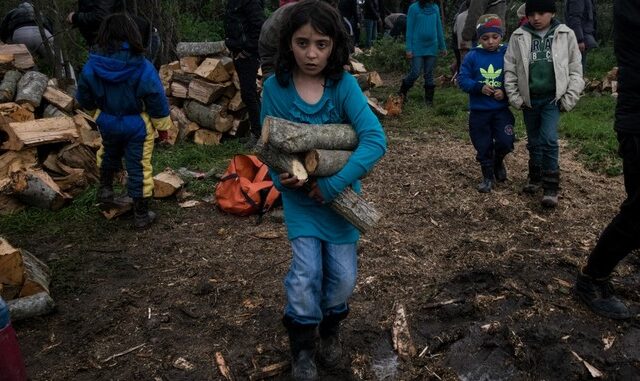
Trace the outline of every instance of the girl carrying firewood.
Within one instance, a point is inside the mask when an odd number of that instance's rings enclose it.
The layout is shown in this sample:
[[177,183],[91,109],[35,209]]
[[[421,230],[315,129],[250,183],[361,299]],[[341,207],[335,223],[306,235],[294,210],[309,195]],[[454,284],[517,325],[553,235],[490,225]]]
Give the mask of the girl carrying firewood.
[[284,282],[287,298],[283,321],[288,332],[293,361],[292,374],[295,380],[314,380],[318,377],[315,362],[316,334],[320,336],[318,359],[325,367],[336,366],[342,355],[338,333],[340,321],[349,313],[348,300],[356,284],[358,229],[326,205],[348,186],[360,192],[360,178],[368,172],[386,151],[386,139],[381,124],[371,110],[355,78],[342,69],[349,59],[348,36],[336,10],[327,3],[317,0],[304,0],[292,6],[288,20],[282,28],[274,75],[264,83],[262,117],[272,116],[306,124],[350,123],[358,136],[358,144],[343,168],[334,175],[313,179],[304,187],[305,181],[286,173],[271,173],[275,185],[282,193],[285,219],[293,254],[291,265]]
[[156,214],[148,210],[148,201],[153,191],[153,184],[151,160],[154,144],[154,130],[159,131],[160,139],[166,139],[167,130],[171,127],[168,104],[165,93],[157,72],[151,63],[143,57],[145,52],[137,26],[127,14],[112,14],[104,19],[100,27],[97,38],[97,50],[90,54],[88,62],[84,65],[78,85],[76,97],[79,104],[95,117],[102,139],[102,145],[97,155],[97,162],[100,172],[100,185],[97,196],[98,202],[104,206],[114,202],[113,182],[115,173],[121,169],[123,156],[128,174],[127,188],[128,194],[134,201],[134,227],[143,229],[154,221]]

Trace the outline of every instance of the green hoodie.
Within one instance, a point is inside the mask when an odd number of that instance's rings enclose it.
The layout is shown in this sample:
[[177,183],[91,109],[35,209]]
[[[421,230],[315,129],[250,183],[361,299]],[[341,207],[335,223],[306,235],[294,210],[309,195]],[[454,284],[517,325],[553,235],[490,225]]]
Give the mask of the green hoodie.
[[543,38],[536,31],[529,23],[523,25],[522,29],[530,33],[532,37],[529,70],[529,86],[531,98],[543,98],[555,96],[555,77],[552,51],[551,49],[554,33],[560,22],[554,18],[551,23],[549,29]]

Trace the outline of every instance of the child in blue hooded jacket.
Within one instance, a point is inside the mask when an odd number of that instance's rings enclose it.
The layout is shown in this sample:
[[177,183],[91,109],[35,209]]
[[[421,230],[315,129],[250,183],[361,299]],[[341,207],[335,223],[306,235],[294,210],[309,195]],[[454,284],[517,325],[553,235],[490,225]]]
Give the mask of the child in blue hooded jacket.
[[91,53],[88,61],[84,66],[80,77],[76,96],[78,103],[94,117],[102,137],[102,146],[97,154],[97,162],[100,172],[100,187],[98,193],[98,202],[104,205],[114,202],[113,183],[115,173],[121,169],[123,156],[128,175],[127,190],[129,195],[134,201],[134,224],[136,228],[144,228],[154,221],[156,214],[148,210],[148,201],[153,192],[153,184],[151,160],[154,144],[155,130],[159,131],[160,140],[166,139],[167,131],[172,125],[169,115],[169,107],[161,81],[154,67],[144,56],[145,52],[137,26],[127,14],[114,14],[107,17],[101,24],[97,39],[97,50]]
[[502,182],[506,180],[507,176],[504,160],[505,156],[513,150],[514,140],[513,126],[515,119],[509,108],[509,104],[504,88],[504,74],[503,70],[506,47],[501,44],[503,32],[501,20],[497,15],[489,14],[480,17],[477,24],[477,33],[479,45],[471,50],[464,58],[458,78],[459,87],[469,94],[470,101],[469,130],[470,137],[477,152],[476,159],[480,163],[482,172],[482,180],[477,188],[480,193],[490,193],[495,181]]

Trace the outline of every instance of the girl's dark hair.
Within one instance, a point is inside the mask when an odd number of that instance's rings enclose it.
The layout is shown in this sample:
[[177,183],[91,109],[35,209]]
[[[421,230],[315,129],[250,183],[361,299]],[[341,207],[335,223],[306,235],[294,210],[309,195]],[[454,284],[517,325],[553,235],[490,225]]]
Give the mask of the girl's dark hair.
[[108,16],[101,23],[96,40],[99,50],[106,53],[111,53],[119,51],[122,47],[122,43],[128,42],[130,52],[137,54],[144,54],[145,50],[142,43],[142,39],[140,33],[136,24],[128,14],[122,13],[116,13]]
[[419,0],[419,5],[422,9],[423,8],[428,4],[433,2],[433,0]]
[[334,7],[321,0],[303,0],[291,6],[287,14],[287,19],[280,32],[280,41],[276,58],[276,64],[275,75],[280,85],[284,87],[288,85],[290,75],[297,64],[291,48],[291,42],[293,34],[304,25],[309,24],[319,33],[330,37],[333,43],[332,51],[328,59],[327,64],[322,73],[326,78],[336,81],[340,80],[344,70],[343,66],[349,63],[349,38],[339,13]]

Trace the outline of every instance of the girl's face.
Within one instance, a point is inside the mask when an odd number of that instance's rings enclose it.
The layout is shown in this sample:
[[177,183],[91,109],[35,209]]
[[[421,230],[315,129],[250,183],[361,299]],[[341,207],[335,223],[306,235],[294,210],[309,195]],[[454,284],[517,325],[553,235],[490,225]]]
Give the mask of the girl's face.
[[309,22],[294,32],[291,41],[291,46],[298,69],[303,73],[310,76],[316,76],[320,75],[326,66],[332,51],[333,45],[332,39],[326,35],[320,34],[312,27]]
[[499,33],[492,32],[488,32],[490,33],[485,33],[480,36],[479,42],[483,49],[489,51],[493,51],[497,50],[500,44],[502,38]]
[[550,12],[534,12],[527,15],[529,23],[537,30],[543,30],[550,26],[551,21],[555,14]]

